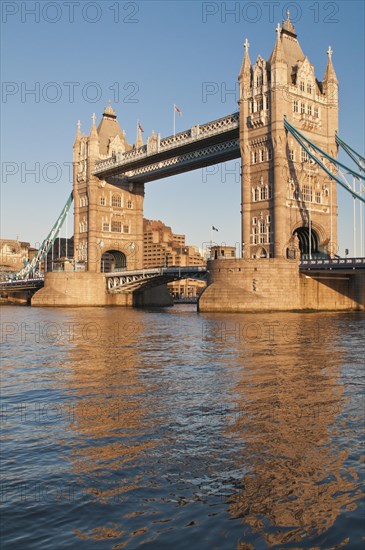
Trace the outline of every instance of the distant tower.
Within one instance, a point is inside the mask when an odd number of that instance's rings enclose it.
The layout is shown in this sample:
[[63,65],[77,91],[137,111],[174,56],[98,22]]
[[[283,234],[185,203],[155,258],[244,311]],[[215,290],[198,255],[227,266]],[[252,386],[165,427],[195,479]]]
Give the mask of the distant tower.
[[118,123],[116,115],[112,107],[108,105],[105,110],[101,121],[97,129],[95,114],[92,118],[92,126],[89,136],[82,135],[79,121],[74,147],[74,238],[75,260],[88,271],[95,272],[143,268],[143,218],[144,184],[125,183],[122,179],[114,178],[107,181],[97,178],[93,173],[97,161],[112,157],[117,158],[121,154],[132,149],[125,139],[125,135]]
[[333,157],[337,156],[335,137],[338,127],[338,83],[332,62],[332,49],[328,49],[328,63],[323,82],[316,80],[313,67],[302,51],[288,13],[287,20],[283,22],[282,29],[278,23],[275,45],[268,61],[259,56],[252,67],[248,52],[249,46],[246,38],[244,58],[239,76],[240,92],[240,142],[242,162],[242,241],[245,245],[245,257],[261,257],[290,258],[295,256],[299,247],[302,257],[325,255],[332,255],[337,252],[337,203],[336,184],[308,158],[306,153],[284,129],[284,116],[310,139]]

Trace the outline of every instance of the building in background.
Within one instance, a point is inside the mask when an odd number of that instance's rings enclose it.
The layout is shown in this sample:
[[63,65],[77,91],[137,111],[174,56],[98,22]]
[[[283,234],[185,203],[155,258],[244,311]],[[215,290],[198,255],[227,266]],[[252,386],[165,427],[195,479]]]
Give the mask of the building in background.
[[[187,245],[185,241],[185,235],[173,233],[171,227],[167,226],[160,220],[150,220],[144,219],[143,224],[144,236],[143,264],[145,269],[149,268],[160,267],[178,266],[182,267],[189,266],[205,266],[206,262],[197,247]],[[206,286],[205,282],[192,279],[179,280],[168,284],[168,289],[175,300],[195,300],[203,291]]]
[[177,234],[173,233],[171,227],[167,226],[160,220],[151,220],[143,219],[144,240],[143,261],[143,268],[178,266],[204,266],[205,262],[197,247],[186,245],[185,240],[185,235]]
[[29,259],[31,259],[37,251],[35,248],[31,247],[29,242],[23,242],[18,240],[6,239],[0,239],[0,272],[5,274],[14,273],[22,269]]

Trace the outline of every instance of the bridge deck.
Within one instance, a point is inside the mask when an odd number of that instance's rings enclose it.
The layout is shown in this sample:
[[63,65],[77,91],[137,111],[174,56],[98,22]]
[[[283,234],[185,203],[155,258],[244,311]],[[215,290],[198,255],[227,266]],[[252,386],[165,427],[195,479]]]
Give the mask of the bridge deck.
[[365,270],[365,258],[335,258],[333,259],[322,259],[302,260],[300,263],[300,271],[303,273],[307,273],[312,275],[316,273],[329,273],[333,272],[336,273],[340,272],[343,274],[354,274],[354,272],[363,271]]

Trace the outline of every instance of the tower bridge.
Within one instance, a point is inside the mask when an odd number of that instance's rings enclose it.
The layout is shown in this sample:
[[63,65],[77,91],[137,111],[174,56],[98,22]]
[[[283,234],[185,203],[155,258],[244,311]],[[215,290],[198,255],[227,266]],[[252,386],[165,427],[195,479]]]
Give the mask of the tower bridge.
[[[154,180],[241,157],[241,258],[207,261],[208,286],[200,298],[199,307],[202,311],[236,311],[322,309],[365,309],[363,259],[353,258],[353,266],[338,258],[338,231],[337,184],[344,186],[356,200],[364,201],[364,159],[338,138],[338,82],[332,60],[332,49],[327,50],[327,65],[323,78],[317,78],[313,64],[303,52],[289,14],[287,20],[277,26],[273,50],[266,61],[260,54],[253,64],[250,59],[248,39],[244,44],[244,56],[238,79],[240,93],[237,112],[166,138],[154,133],[143,143],[141,128],[134,144],[129,143],[111,105],[106,107],[98,127],[93,114],[90,134],[83,134],[79,122],[73,149],[74,253],[73,265],[79,272],[47,273],[44,288],[35,294],[31,303],[38,305],[134,305],[130,296],[146,287],[146,293],[157,290],[151,287],[178,275],[171,272],[144,274],[143,255],[143,209],[145,184]],[[114,266],[124,273],[101,274],[104,254],[115,257]],[[352,170],[337,161],[338,149],[341,145],[358,167]],[[60,224],[56,224],[41,248],[46,251],[58,233]],[[346,181],[347,170],[357,180],[360,190],[351,189]],[[22,273],[31,272],[43,253]],[[139,304],[150,303],[146,297]],[[154,301],[160,300],[155,292]]]

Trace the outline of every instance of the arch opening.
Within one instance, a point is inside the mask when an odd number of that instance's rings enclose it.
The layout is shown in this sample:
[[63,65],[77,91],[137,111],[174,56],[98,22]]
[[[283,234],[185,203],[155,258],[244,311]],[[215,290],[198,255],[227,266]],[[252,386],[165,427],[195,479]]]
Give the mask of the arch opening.
[[314,259],[324,255],[320,254],[319,247],[319,238],[317,233],[312,227],[310,231],[308,227],[299,227],[292,233],[298,237],[301,259]]
[[122,271],[126,270],[127,265],[125,253],[115,250],[108,250],[102,254],[101,259],[101,273],[108,273]]

